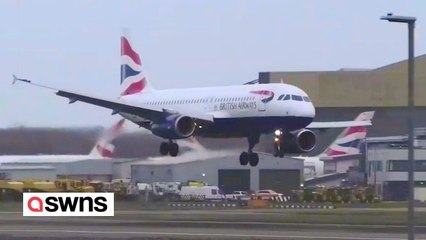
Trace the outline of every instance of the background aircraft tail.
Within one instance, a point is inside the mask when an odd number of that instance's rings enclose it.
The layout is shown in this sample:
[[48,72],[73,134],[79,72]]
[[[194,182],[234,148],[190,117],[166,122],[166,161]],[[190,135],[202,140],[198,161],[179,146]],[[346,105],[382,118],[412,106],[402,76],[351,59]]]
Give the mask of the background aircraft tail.
[[[363,126],[359,126],[355,127],[348,127],[345,129],[343,131],[329,147],[323,152],[322,156],[333,157],[337,156],[346,155],[359,154],[363,139],[365,139],[367,134],[367,127]],[[364,112],[359,114],[355,120],[355,121],[372,120],[375,112],[373,110],[368,112]]]
[[110,158],[112,157],[114,152],[115,146],[111,144],[111,141],[123,133],[123,126],[126,120],[122,119],[121,119],[109,129],[105,130],[102,134],[99,139],[96,143],[94,147],[89,154],[90,156],[97,157],[101,157]]
[[129,95],[142,92],[147,91],[152,89],[149,84],[142,70],[142,63],[139,54],[135,52],[131,45],[129,37],[124,35],[121,38],[121,84],[122,88],[121,93],[122,96]]

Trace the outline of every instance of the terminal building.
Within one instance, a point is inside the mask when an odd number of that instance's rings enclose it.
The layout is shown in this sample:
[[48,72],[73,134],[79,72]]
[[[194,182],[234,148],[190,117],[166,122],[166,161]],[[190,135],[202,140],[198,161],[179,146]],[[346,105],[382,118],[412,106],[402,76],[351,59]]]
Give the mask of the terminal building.
[[[408,196],[408,161],[407,136],[398,136],[394,137],[384,137],[372,138],[368,140],[368,165],[367,169],[368,179],[368,184],[374,186],[376,193],[384,199],[394,201],[407,200]],[[416,131],[415,148],[415,162],[414,166],[415,172],[414,177],[415,187],[414,191],[416,200],[426,201],[426,133],[425,129],[419,129]]]

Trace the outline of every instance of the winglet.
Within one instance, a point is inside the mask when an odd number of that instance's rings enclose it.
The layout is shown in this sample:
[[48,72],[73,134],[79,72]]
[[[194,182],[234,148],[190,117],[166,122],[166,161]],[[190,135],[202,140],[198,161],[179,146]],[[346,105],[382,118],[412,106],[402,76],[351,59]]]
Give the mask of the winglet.
[[17,77],[17,76],[13,74],[12,77],[13,75],[13,80],[12,85],[14,85],[17,81],[28,82],[26,83],[31,83],[31,81],[26,79],[21,79]]

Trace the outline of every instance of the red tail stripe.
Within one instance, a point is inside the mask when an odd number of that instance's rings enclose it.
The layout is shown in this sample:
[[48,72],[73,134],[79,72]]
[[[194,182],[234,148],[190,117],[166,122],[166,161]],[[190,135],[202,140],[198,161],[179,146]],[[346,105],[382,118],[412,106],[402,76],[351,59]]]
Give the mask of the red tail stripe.
[[121,37],[121,54],[122,56],[125,55],[129,56],[134,62],[140,65],[141,65],[140,57],[139,56],[132,48],[129,42],[125,37]]
[[111,158],[113,156],[113,152],[107,149],[102,147],[103,146],[97,145],[97,148],[98,152],[102,155],[100,156],[107,157]]
[[327,150],[326,155],[330,156],[343,155],[347,153],[340,151],[336,151],[332,149],[328,149],[330,150]]
[[145,79],[142,79],[142,80],[135,82],[131,83],[122,93],[122,95],[129,95],[140,92],[144,89],[145,85]]
[[367,130],[366,127],[362,126],[357,126],[359,127],[351,127],[346,131],[344,135],[346,136],[353,133],[364,132],[368,131]]

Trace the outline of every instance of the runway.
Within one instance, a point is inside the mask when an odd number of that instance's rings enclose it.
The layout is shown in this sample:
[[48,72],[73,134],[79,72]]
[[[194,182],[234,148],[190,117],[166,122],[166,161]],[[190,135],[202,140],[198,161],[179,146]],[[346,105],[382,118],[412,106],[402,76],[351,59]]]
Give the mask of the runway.
[[[117,227],[105,226],[92,227],[80,226],[59,227],[51,226],[13,226],[0,226],[0,239],[35,239],[39,238],[46,239],[138,239],[249,239],[319,239],[374,240],[402,240],[407,238],[405,234],[385,233],[370,233],[334,230],[311,230],[307,231],[289,230],[288,229],[282,230],[278,229],[274,230],[246,229],[201,228],[149,227],[142,226],[132,227],[121,226]],[[424,235],[415,239],[426,239]]]
[[[70,218],[61,217],[35,218],[23,217],[21,211],[0,212],[0,239],[124,239],[266,239],[331,239],[376,240],[388,239],[393,240],[406,239],[405,227],[400,225],[342,224],[302,223],[283,221],[282,216],[298,213],[294,211],[272,210],[258,210],[247,209],[243,210],[169,210],[147,211],[142,210],[128,211],[116,211],[116,216],[112,217]],[[417,239],[426,239],[425,229],[422,225],[418,230]],[[313,219],[318,211],[310,211]]]

